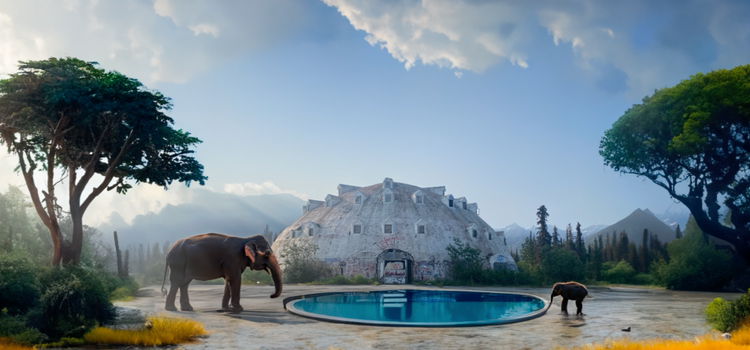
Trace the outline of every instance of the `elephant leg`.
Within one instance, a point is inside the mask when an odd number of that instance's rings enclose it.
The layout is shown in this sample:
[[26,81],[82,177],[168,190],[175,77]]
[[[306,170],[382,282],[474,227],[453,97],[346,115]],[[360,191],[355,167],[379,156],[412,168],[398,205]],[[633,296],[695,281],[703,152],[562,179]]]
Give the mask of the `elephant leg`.
[[563,297],[562,304],[561,302],[561,307],[562,313],[566,314],[566,315],[568,314],[567,307],[568,302],[568,298]]
[[243,307],[239,304],[240,299],[241,277],[241,273],[236,273],[228,282],[230,286],[231,294],[231,303],[233,311],[242,311]]
[[229,310],[229,302],[231,294],[230,285],[229,281],[225,279],[225,285],[224,292],[222,300],[222,309],[225,310]]
[[175,283],[170,284],[170,288],[166,301],[165,310],[170,311],[177,311],[175,304],[176,295],[179,288]]
[[578,317],[579,313],[582,317],[583,316],[582,309],[582,301],[583,300],[580,299],[576,300],[576,304],[577,310],[576,314]]
[[179,287],[180,291],[180,297],[181,311],[192,311],[193,309],[189,302],[188,290],[188,286],[191,281],[188,281]]

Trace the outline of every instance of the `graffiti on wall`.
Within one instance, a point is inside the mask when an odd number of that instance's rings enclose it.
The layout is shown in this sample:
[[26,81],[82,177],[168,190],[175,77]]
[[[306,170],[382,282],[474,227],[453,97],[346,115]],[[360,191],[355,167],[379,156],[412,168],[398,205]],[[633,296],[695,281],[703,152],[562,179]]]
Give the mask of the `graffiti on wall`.
[[449,269],[449,261],[445,260],[441,261],[437,261],[434,259],[427,261],[417,261],[414,265],[414,276],[415,280],[428,280],[446,277]]
[[346,259],[332,258],[323,259],[331,268],[334,272],[334,274],[342,274],[346,277],[353,277],[357,275],[361,275],[368,278],[372,278],[375,277],[376,263],[375,259],[370,259],[350,258]]
[[385,250],[391,248],[395,248],[397,244],[397,243],[400,239],[400,237],[393,235],[395,236],[385,236],[379,241],[375,243],[376,246],[382,250]]
[[404,261],[390,261],[385,264],[384,271],[384,283],[401,284],[406,283],[406,279],[407,275],[405,263]]

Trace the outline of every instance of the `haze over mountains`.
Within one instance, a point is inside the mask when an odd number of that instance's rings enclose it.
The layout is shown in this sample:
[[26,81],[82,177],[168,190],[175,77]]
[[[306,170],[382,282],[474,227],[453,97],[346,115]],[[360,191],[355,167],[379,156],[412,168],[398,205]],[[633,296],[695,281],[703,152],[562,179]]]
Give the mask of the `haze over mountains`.
[[174,242],[179,239],[202,233],[215,232],[244,237],[263,233],[267,224],[270,231],[278,233],[298,218],[302,213],[303,200],[290,194],[257,195],[253,196],[240,196],[233,194],[215,192],[208,190],[197,190],[189,204],[168,205],[156,213],[135,216],[131,224],[126,223],[120,215],[113,211],[108,222],[99,225],[98,229],[104,233],[105,237],[112,237],[112,232],[117,231],[121,247],[127,247],[135,244]]
[[[603,225],[601,224],[589,226],[581,229],[583,234],[584,241],[587,246],[594,243],[594,239],[600,233],[605,234],[615,232],[618,234],[623,230],[627,232],[629,241],[635,243],[638,247],[642,240],[643,229],[647,229],[651,232],[656,233],[661,242],[667,242],[675,239],[675,229],[678,224],[683,231],[689,217],[689,212],[685,211],[667,211],[661,215],[657,216],[647,209],[643,210],[637,209],[626,217],[612,225]],[[535,237],[537,232],[537,227],[524,228],[514,223],[499,230],[505,232],[506,242],[511,250],[519,249],[525,238],[529,236],[530,231]],[[557,226],[560,237],[564,240],[567,224],[563,226]],[[552,233],[553,224],[549,224],[550,233]],[[573,227],[573,232],[575,237],[575,227]]]

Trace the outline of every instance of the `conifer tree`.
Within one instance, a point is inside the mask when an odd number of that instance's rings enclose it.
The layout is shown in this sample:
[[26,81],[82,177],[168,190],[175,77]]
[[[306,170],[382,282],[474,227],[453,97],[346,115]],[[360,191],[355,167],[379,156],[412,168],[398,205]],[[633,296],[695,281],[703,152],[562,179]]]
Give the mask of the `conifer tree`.
[[574,239],[573,241],[572,228],[570,222],[566,228],[566,232],[565,247],[570,250],[575,251],[575,249],[576,245]]
[[537,239],[540,247],[549,247],[551,244],[552,238],[548,230],[547,219],[549,215],[545,206],[543,205],[538,208],[537,214],[538,234]]
[[639,254],[638,252],[639,262],[638,267],[640,272],[644,273],[648,273],[650,263],[649,259],[648,248],[648,241],[649,231],[646,229],[644,229],[643,233],[641,246],[639,248]]
[[680,239],[682,236],[682,234],[679,224],[676,227],[676,239]]
[[561,244],[561,240],[556,226],[553,226],[552,240],[552,245],[555,246],[560,246]]
[[628,248],[629,242],[627,234],[624,230],[619,235],[619,240],[617,246],[618,253],[617,251],[618,258],[617,261],[622,260],[628,259],[629,257],[629,253]]
[[[577,222],[576,231],[576,237],[575,246],[581,260],[582,261],[586,261],[586,251],[584,245],[584,241],[582,235],[581,226],[579,222]],[[588,256],[590,257],[591,253],[589,252]]]
[[603,261],[610,261],[614,259],[611,255],[612,250],[611,247],[611,242],[610,235],[611,234],[607,233],[606,238],[604,249],[604,257]]

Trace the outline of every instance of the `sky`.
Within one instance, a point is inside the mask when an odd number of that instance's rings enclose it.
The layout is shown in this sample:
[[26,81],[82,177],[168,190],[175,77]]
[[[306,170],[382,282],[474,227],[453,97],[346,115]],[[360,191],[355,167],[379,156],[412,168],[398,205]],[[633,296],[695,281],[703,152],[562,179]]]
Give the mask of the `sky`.
[[[662,189],[647,180],[617,173],[605,166],[597,151],[604,132],[631,106],[658,89],[671,86],[695,73],[750,64],[750,1],[624,1],[556,0],[520,1],[502,0],[258,0],[236,1],[164,0],[0,0],[0,76],[16,72],[18,61],[68,56],[98,62],[102,68],[121,72],[172,98],[174,124],[202,140],[194,155],[205,167],[208,190],[236,195],[287,193],[306,199],[323,200],[327,194],[337,194],[337,184],[368,186],[387,178],[422,187],[445,186],[448,193],[478,203],[481,217],[496,229],[515,223],[527,228],[535,225],[537,207],[546,205],[550,222],[559,226],[579,222],[584,226],[615,223],[640,207],[657,213],[684,210]],[[124,196],[109,192],[98,197],[83,219],[89,225],[105,224],[114,210],[126,221],[168,205],[190,202],[193,189],[176,183],[168,189],[141,184]],[[13,170],[17,163],[3,148],[0,152],[0,190],[24,182]]]

